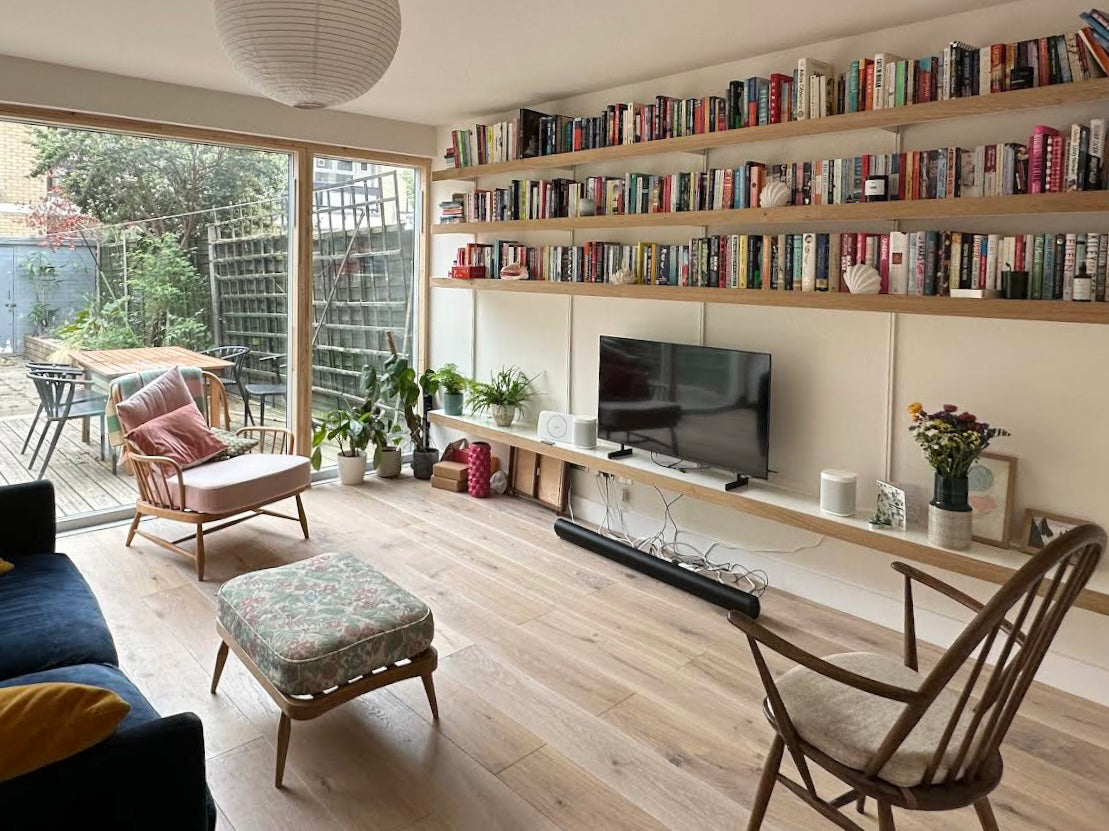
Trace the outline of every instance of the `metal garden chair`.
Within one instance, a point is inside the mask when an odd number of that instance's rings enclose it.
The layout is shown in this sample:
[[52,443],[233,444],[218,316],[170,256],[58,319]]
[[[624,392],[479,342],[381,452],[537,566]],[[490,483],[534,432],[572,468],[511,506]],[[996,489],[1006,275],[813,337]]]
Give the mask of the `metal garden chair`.
[[[1063,619],[1095,569],[1106,544],[1106,532],[1094,525],[1081,525],[1052,542],[1026,562],[985,605],[909,564],[892,564],[905,578],[905,622],[903,663],[884,655],[857,653],[817,658],[734,610],[728,620],[745,633],[766,693],[764,712],[775,732],[748,824],[748,831],[760,829],[774,785],[781,783],[840,829],[863,830],[838,809],[855,801],[861,811],[867,796],[877,800],[880,831],[894,831],[893,807],[924,811],[946,811],[973,805],[984,831],[999,831],[988,796],[1000,782],[1003,768],[1000,746]],[[974,618],[929,673],[918,672],[912,588],[914,581],[938,592],[975,612]],[[828,801],[817,794],[810,768],[812,762],[844,782],[850,790]],[[760,647],[765,646],[799,665],[775,679],[769,671]],[[787,748],[802,779],[799,783],[778,770]]]
[[268,355],[259,359],[259,363],[268,363],[275,379],[275,383],[248,383],[244,385],[246,395],[244,399],[244,425],[249,418],[251,424],[255,423],[249,408],[249,398],[255,398],[259,399],[259,425],[265,425],[265,414],[266,398],[286,397],[287,387],[282,378],[281,370],[286,359],[285,355]]
[[[55,451],[65,425],[70,420],[98,417],[100,422],[100,460],[105,459],[106,439],[105,416],[106,396],[90,395],[77,396],[77,390],[86,388],[91,382],[79,377],[75,377],[70,368],[58,369],[40,369],[29,370],[28,376],[34,384],[40,400],[41,413],[46,417],[43,429],[31,458],[28,468],[33,470],[46,438],[53,425],[53,434],[37,477],[42,479]],[[116,459],[113,453],[113,474],[116,468]]]
[[[76,378],[84,378],[84,370],[68,364],[62,364],[38,362],[29,362],[25,365],[28,372],[39,370],[68,374]],[[22,454],[26,452],[40,418],[45,410],[41,398],[29,428],[20,452]]]
[[234,385],[244,403],[244,426],[248,425],[248,395],[245,389],[242,376],[245,362],[251,351],[248,346],[226,345],[204,350],[201,354],[209,355],[232,362],[233,366],[218,375],[223,381],[231,381]]

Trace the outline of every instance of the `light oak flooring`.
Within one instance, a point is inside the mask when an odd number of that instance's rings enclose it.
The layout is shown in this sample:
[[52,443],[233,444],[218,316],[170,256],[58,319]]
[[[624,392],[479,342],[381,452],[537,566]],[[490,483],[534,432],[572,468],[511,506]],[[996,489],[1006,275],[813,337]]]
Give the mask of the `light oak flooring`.
[[[162,712],[194,710],[205,722],[209,783],[219,805],[221,829],[368,829],[372,831],[578,831],[630,831],[743,829],[771,733],[760,712],[761,690],[745,643],[716,608],[555,538],[550,513],[515,499],[474,500],[403,479],[368,482],[359,488],[317,485],[305,497],[313,538],[305,542],[293,523],[264,518],[218,533],[208,541],[208,581],[197,584],[191,563],[141,541],[127,550],[122,526],[66,537],[58,545],[73,557],[94,588],[112,627],[125,669]],[[440,667],[435,676],[442,721],[434,728],[419,680],[412,680],[367,695],[312,722],[294,724],[284,791],[272,786],[278,710],[232,655],[216,696],[207,691],[218,640],[214,630],[214,599],[220,582],[238,574],[334,550],[352,551],[428,602],[435,611]],[[1006,775],[993,803],[1004,831],[1105,831],[1109,822],[1109,710],[1042,686],[1032,690],[1005,748]],[[770,589],[764,600],[764,623],[819,654],[861,649],[900,650],[900,634]],[[782,788],[772,798],[766,829],[832,828]],[[898,829],[978,829],[972,810],[936,815],[897,812]],[[868,806],[867,827],[876,827],[873,806]],[[936,649],[924,649],[923,661],[935,660]]]

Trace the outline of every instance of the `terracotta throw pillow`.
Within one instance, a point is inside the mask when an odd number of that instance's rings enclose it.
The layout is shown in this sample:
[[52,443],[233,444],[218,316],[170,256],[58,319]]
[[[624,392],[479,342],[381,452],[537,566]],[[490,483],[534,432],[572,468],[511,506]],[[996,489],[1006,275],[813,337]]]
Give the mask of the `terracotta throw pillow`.
[[127,432],[127,438],[141,454],[151,456],[164,456],[174,460],[184,468],[192,467],[210,459],[226,450],[226,445],[213,434],[194,402],[190,400],[187,404],[168,413],[156,417]]
[[126,399],[118,403],[116,409],[124,434],[157,417],[194,402],[178,367],[173,367]]
[[130,710],[130,705],[112,691],[83,684],[69,683],[39,683],[0,689],[0,782],[20,776],[71,756],[93,746],[109,736]]

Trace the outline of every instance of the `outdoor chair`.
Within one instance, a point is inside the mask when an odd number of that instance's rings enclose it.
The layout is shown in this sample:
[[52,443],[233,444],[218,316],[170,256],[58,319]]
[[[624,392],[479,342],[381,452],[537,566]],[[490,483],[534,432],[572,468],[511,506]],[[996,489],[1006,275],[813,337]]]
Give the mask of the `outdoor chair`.
[[[39,397],[39,409],[32,424],[32,430],[40,415],[45,417],[43,428],[27,468],[33,471],[48,434],[53,430],[50,442],[46,450],[37,478],[43,478],[55,451],[66,423],[71,420],[98,417],[100,424],[100,460],[105,459],[106,441],[105,416],[106,400],[105,396],[90,395],[84,391],[90,382],[74,375],[71,368],[41,368],[30,369],[26,376],[33,382]],[[116,461],[113,453],[113,474],[116,469]],[[31,438],[28,434],[24,449]]]
[[[84,378],[84,371],[77,367],[67,364],[28,362],[25,366],[28,372],[39,370],[65,373],[76,378]],[[29,427],[25,440],[20,452],[22,454],[26,452],[32,437],[45,408],[40,398],[40,400],[34,416]],[[75,404],[86,396],[82,393],[75,400]]]
[[257,423],[264,426],[266,399],[284,397],[287,392],[287,387],[282,378],[281,370],[286,360],[286,355],[271,355],[259,358],[259,363],[269,364],[269,368],[275,379],[275,383],[251,383],[245,384],[244,411],[244,425],[249,418],[250,423],[255,423],[249,408],[249,398],[257,398],[259,402],[259,419]]
[[245,362],[251,351],[248,346],[225,345],[203,350],[201,354],[213,356],[230,362],[234,365],[219,374],[220,380],[233,382],[244,404],[244,426],[248,425],[248,413],[246,409],[248,399],[248,395],[244,387],[243,372]]
[[[309,459],[294,454],[294,434],[282,427],[244,426],[232,435],[228,433],[229,417],[225,387],[216,375],[193,368],[179,368],[190,394],[211,428],[224,430],[229,446],[233,439],[254,439],[250,447],[235,448],[236,455],[183,469],[177,461],[164,456],[143,455],[125,437],[116,407],[123,400],[163,374],[163,369],[122,376],[111,383],[108,399],[108,437],[113,446],[124,447],[124,458],[134,470],[139,492],[135,513],[125,543],[130,546],[137,534],[162,547],[195,560],[197,579],[204,580],[206,535],[260,515],[271,516],[298,522],[305,539],[310,535],[300,494],[309,487],[311,474]],[[171,541],[139,527],[143,516],[158,517],[196,526],[194,533]],[[280,513],[264,507],[288,498],[295,499],[297,516]],[[195,539],[195,550],[190,552],[180,544]],[[205,523],[221,523],[205,529]]]
[[[749,831],[760,829],[771,794],[778,781],[839,828],[863,830],[838,809],[855,802],[861,813],[867,796],[877,800],[879,831],[894,831],[893,806],[918,811],[946,811],[973,805],[984,831],[998,831],[989,795],[1001,781],[1003,767],[1000,746],[1063,619],[1095,569],[1106,544],[1106,533],[1095,525],[1082,525],[1053,541],[1027,561],[985,605],[909,564],[892,563],[905,579],[904,662],[879,654],[853,653],[817,658],[734,610],[728,620],[746,634],[766,694],[763,710],[775,732],[747,827]],[[914,581],[974,611],[974,618],[929,672],[919,673],[912,592]],[[850,790],[828,801],[817,794],[809,764],[814,763],[845,783]],[[800,665],[776,678],[771,675],[759,644]],[[779,773],[785,748],[789,751],[802,782]]]

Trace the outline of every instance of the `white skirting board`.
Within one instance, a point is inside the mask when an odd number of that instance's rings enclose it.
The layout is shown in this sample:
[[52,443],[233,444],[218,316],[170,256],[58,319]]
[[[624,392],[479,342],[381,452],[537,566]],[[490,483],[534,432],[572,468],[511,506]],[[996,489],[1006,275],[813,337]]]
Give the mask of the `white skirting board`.
[[[712,556],[712,561],[731,560],[751,569],[761,569],[767,573],[770,585],[762,599],[763,614],[774,617],[774,592],[783,591],[901,632],[903,618],[902,577],[887,566],[897,559],[868,549],[863,556],[868,585],[863,585],[838,573],[837,561],[861,550],[850,544],[804,532],[800,544],[796,529],[782,528],[782,550],[803,549],[792,554],[723,549],[732,542],[722,541]],[[1109,705],[1109,668],[1068,653],[1068,643],[1091,643],[1090,638],[1104,628],[1104,616],[1073,608],[1038,673],[1037,681],[1104,705]],[[963,629],[968,618],[957,617],[959,607],[919,586],[915,591],[917,638],[942,648],[948,646]],[[999,589],[996,585],[936,569],[924,569],[983,601]],[[604,507],[600,502],[574,495],[571,502],[575,518],[596,525],[604,519]],[[632,536],[647,536],[657,532],[662,520],[623,509],[623,519]],[[703,549],[718,541],[682,529],[682,540]]]

